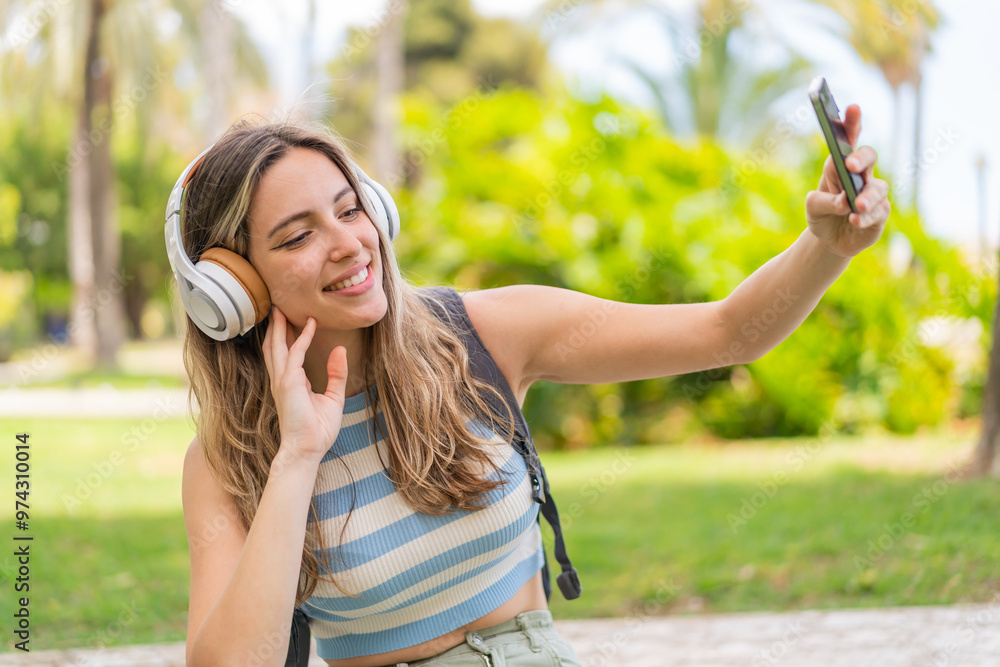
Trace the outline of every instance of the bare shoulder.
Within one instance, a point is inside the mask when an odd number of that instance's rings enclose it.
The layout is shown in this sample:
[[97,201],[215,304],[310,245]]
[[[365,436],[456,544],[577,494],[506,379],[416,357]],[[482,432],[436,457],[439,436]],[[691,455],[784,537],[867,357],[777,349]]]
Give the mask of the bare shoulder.
[[221,486],[209,468],[202,443],[196,435],[190,444],[184,458],[182,482],[182,497],[193,500],[202,496],[219,496],[219,500],[232,499],[229,494],[224,492]]
[[[204,518],[214,519],[216,532],[224,527],[220,524],[225,523],[227,528],[234,524],[239,525],[237,508],[232,495],[225,490],[212,472],[205,457],[204,448],[196,435],[188,448],[184,458],[182,478],[182,502],[184,514],[189,527],[189,540],[196,535],[192,535],[192,521]],[[219,515],[224,516],[224,520],[220,519]],[[195,530],[196,534],[203,531]]]
[[533,285],[514,285],[503,287],[460,293],[472,324],[487,349],[506,379],[519,403],[523,404],[526,393],[533,380],[526,375],[525,371],[532,349],[526,332],[530,330],[530,317],[539,310],[538,304],[544,300],[545,292],[555,288]]

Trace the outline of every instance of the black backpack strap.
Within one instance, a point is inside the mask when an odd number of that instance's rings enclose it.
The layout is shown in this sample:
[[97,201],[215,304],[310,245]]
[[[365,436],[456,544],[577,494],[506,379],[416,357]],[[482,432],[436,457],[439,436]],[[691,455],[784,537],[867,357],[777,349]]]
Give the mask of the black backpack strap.
[[[525,460],[532,482],[534,500],[540,504],[539,521],[544,517],[553,530],[555,541],[555,555],[562,571],[557,577],[557,583],[564,597],[568,600],[579,598],[582,590],[576,570],[572,565],[567,553],[556,504],[550,493],[548,480],[533,444],[524,416],[511,389],[471,323],[461,297],[453,288],[443,287],[425,288],[442,301],[446,310],[443,314],[433,301],[427,301],[432,311],[444,320],[450,321],[468,350],[471,372],[478,378],[488,382],[499,390],[514,417],[516,431],[513,445]],[[493,394],[484,394],[483,398],[496,415],[506,415],[506,410]],[[547,562],[543,562],[543,582],[547,600],[551,597],[551,584],[549,578]]]
[[308,667],[310,652],[310,630],[306,615],[300,608],[296,607],[293,612],[288,653],[286,659],[285,667]]

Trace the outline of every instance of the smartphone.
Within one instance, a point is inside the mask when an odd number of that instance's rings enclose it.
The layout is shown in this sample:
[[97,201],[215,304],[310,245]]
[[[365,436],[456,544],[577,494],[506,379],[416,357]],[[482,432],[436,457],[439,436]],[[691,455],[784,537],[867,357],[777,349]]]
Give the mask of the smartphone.
[[812,82],[809,89],[809,95],[830,151],[831,156],[852,211],[856,212],[855,199],[864,186],[864,181],[861,175],[847,170],[845,157],[854,151],[848,139],[844,125],[840,118],[839,111],[824,77],[816,77]]

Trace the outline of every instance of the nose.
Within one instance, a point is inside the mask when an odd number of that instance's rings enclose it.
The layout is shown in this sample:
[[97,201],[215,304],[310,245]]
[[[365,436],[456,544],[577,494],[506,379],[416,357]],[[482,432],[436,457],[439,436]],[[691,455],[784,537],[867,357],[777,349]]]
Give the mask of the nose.
[[355,234],[347,227],[335,220],[332,224],[332,232],[330,235],[330,242],[329,255],[332,261],[338,261],[342,259],[359,255],[362,248],[362,244]]

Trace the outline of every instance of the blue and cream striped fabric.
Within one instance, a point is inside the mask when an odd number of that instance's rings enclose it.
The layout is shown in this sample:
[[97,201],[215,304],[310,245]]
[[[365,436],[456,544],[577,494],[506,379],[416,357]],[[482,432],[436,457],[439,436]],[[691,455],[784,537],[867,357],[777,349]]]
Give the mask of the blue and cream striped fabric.
[[[341,659],[386,652],[415,645],[449,632],[492,611],[512,597],[542,567],[544,555],[537,517],[538,505],[532,500],[530,479],[522,456],[494,435],[496,442],[491,456],[509,482],[486,495],[490,506],[478,511],[458,511],[438,517],[411,510],[384,471],[389,459],[383,439],[371,444],[371,407],[366,407],[364,394],[347,397],[340,434],[320,465],[314,492],[333,577],[349,592],[361,594],[356,599],[343,595],[332,583],[321,580],[304,607],[320,658]],[[475,425],[484,433],[486,427],[478,420]],[[496,470],[487,477],[497,479]],[[345,519],[348,525],[341,539]]]

